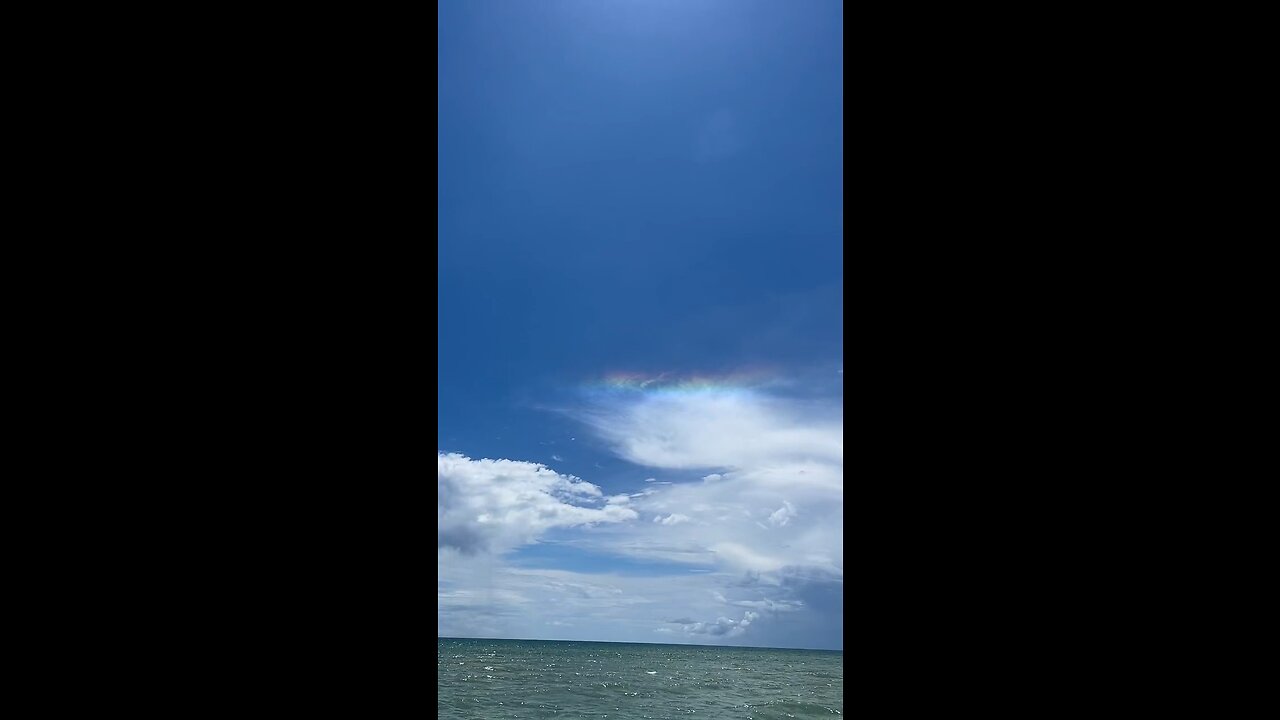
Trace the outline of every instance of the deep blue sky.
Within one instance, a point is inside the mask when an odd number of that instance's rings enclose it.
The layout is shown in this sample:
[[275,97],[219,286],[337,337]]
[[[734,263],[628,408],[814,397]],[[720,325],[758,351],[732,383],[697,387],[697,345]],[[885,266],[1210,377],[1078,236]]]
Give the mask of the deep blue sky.
[[[834,0],[470,0],[441,1],[438,12],[438,337],[439,451],[541,463],[596,484],[607,493],[635,490],[635,482],[665,472],[621,459],[609,444],[564,412],[593,380],[622,370],[653,377],[724,376],[744,369],[789,381],[793,392],[804,392],[811,377],[833,378],[842,364],[843,135],[842,5]],[[521,560],[531,562],[541,555],[526,545]],[[813,393],[843,393],[825,381]]]

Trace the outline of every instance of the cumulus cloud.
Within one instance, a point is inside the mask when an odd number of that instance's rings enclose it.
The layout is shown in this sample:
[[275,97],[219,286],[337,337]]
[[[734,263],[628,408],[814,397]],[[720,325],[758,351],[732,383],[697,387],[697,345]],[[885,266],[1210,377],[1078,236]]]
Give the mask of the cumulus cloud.
[[438,548],[450,548],[469,553],[506,550],[532,541],[541,533],[551,528],[619,522],[636,519],[639,515],[614,497],[601,508],[589,507],[588,503],[601,501],[603,495],[597,486],[573,476],[559,474],[540,464],[509,460],[471,459],[463,455],[438,453]]
[[744,633],[751,624],[759,615],[752,611],[745,611],[740,621],[721,616],[715,622],[698,622],[683,626],[684,632],[693,635],[704,635],[735,637]]

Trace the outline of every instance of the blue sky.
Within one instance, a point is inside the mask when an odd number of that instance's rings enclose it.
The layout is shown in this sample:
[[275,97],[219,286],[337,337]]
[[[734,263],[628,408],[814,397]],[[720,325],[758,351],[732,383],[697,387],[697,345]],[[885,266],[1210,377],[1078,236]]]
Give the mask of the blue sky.
[[440,635],[827,647],[840,647],[843,597],[843,57],[841,4],[833,1],[475,0],[438,6],[438,463]]

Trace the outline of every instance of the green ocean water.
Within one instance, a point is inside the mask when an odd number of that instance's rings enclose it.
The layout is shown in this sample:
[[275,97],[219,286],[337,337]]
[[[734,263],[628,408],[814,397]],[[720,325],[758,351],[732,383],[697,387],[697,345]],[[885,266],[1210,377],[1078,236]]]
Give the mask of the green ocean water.
[[618,719],[707,718],[826,718],[843,715],[843,652],[828,651],[676,645],[439,638],[438,643],[438,709],[440,718],[485,720],[503,718],[605,718]]

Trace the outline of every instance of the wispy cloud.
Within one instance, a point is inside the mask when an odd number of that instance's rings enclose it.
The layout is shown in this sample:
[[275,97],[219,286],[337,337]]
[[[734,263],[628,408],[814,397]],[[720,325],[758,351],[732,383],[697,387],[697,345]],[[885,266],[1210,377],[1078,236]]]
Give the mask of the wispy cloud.
[[769,524],[775,527],[782,527],[788,524],[796,515],[795,509],[789,501],[783,500],[783,507],[781,507],[769,516]]
[[[646,467],[680,469],[717,468],[756,469],[817,463],[839,467],[843,461],[843,420],[840,406],[778,398],[746,390],[657,393],[601,401],[575,415],[592,426],[625,459]],[[720,473],[714,473],[706,479],[719,478]]]
[[690,518],[682,514],[674,513],[667,516],[654,516],[653,522],[665,525],[672,525],[684,522],[688,522]]
[[619,526],[597,533],[596,542],[621,554],[650,554],[659,546],[681,545],[686,561],[705,562],[708,555],[725,571],[775,572],[787,567],[812,567],[834,576],[843,575],[843,408],[835,401],[799,400],[753,390],[715,389],[695,392],[636,393],[600,399],[576,413],[623,457],[636,464],[688,472],[701,481],[676,483],[632,500],[631,506],[663,529],[659,536],[638,525]]

